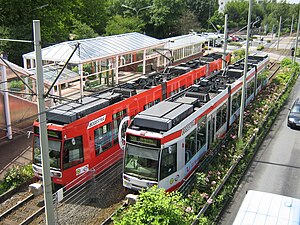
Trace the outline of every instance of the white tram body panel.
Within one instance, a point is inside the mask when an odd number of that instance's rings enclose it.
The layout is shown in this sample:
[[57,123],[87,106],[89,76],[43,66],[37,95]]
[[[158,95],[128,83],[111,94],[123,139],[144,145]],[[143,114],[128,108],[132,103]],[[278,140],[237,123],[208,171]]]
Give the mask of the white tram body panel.
[[[192,92],[191,89],[187,90],[177,98],[173,98],[162,102],[138,114],[133,120],[126,132],[126,143],[127,149],[125,149],[124,162],[123,185],[128,189],[138,190],[152,186],[156,184],[160,187],[170,191],[178,189],[184,182],[196,169],[207,150],[216,138],[220,138],[225,134],[229,127],[239,115],[239,108],[243,77],[242,78],[243,71],[240,64],[238,69],[234,68],[230,70],[232,74],[236,76],[232,82],[223,84],[224,89],[219,89],[215,92],[207,92],[199,97],[208,96],[210,100],[199,103],[193,95],[197,96],[199,92]],[[265,70],[265,68],[270,58],[266,57],[261,60],[247,72],[247,83],[250,87],[246,90],[247,96],[245,100],[247,105],[255,95],[258,88],[261,89],[261,84],[257,85],[257,80],[258,74]],[[139,164],[139,160],[144,160],[144,166],[138,165],[136,170],[133,167],[134,163]],[[216,82],[220,82],[215,79],[223,79],[228,77],[221,76],[214,78]],[[156,164],[156,168],[147,165],[152,163]],[[147,173],[151,174],[151,179],[147,179]],[[210,83],[205,79],[206,84]],[[198,85],[197,90],[201,87]]]

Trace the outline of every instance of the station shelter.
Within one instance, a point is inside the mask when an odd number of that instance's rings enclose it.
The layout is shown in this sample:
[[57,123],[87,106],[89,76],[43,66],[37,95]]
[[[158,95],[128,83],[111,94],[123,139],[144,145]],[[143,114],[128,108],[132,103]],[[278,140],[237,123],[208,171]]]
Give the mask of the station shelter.
[[[63,65],[68,62],[65,73],[64,70],[62,76],[55,84],[55,88],[52,93],[65,98],[65,89],[76,85],[82,97],[84,91],[96,91],[100,89],[117,85],[123,82],[122,77],[126,75],[129,79],[135,75],[140,75],[145,74],[154,70],[158,70],[171,63],[178,60],[199,54],[202,50],[202,44],[206,39],[195,34],[190,34],[164,39],[158,39],[139,33],[134,32],[110,36],[103,36],[94,38],[63,42],[52,46],[47,47],[42,49],[42,59],[46,83],[46,86],[55,80],[55,78],[60,71]],[[23,61],[24,67],[35,74],[35,53],[31,52],[23,55]]]
[[[68,61],[67,68],[72,71],[78,73],[77,80],[80,80],[80,92],[83,93],[83,84],[84,80],[89,80],[89,82],[100,86],[113,86],[119,83],[119,76],[124,71],[138,71],[145,74],[148,65],[152,65],[159,66],[165,62],[159,60],[162,56],[152,50],[158,48],[163,48],[164,44],[161,40],[145,35],[134,32],[119,35],[107,36],[64,42],[51,46],[42,49],[42,57],[43,65],[52,64],[63,64]],[[23,59],[24,67],[28,69],[35,67],[35,56],[34,51],[23,55]],[[79,44],[73,55],[74,47]],[[65,80],[65,84],[70,81]]]
[[165,43],[165,49],[169,50],[168,55],[169,53],[169,57],[172,57],[174,62],[191,57],[195,57],[201,54],[202,52],[202,46],[205,42],[206,40],[205,38],[200,36],[195,33],[191,33],[191,34],[184,35],[163,39]]

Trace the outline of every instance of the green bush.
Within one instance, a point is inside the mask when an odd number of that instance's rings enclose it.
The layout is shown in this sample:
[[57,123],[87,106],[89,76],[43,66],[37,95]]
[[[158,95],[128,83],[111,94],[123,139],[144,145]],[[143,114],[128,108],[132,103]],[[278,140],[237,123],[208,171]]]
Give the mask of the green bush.
[[284,58],[281,62],[281,66],[284,67],[286,67],[292,65],[292,59],[288,58]]
[[32,178],[33,178],[34,174],[31,163],[30,165],[16,166],[15,166],[11,169],[5,174],[3,183],[1,183],[2,188],[0,188],[0,189],[4,190],[4,191],[14,187],[16,187],[28,180]]
[[259,45],[257,48],[258,51],[260,51],[264,49],[264,46],[263,45]]
[[22,90],[25,86],[21,80],[12,80],[10,83],[10,88],[13,89],[17,89]]
[[181,193],[175,192],[167,193],[164,189],[160,189],[155,186],[147,190],[143,190],[139,195],[137,203],[133,205],[129,206],[127,210],[121,209],[119,211],[113,219],[115,225],[146,225],[150,224],[165,225],[190,225],[194,218],[192,208],[188,207],[185,201],[181,197]]
[[231,42],[229,43],[228,44],[228,45],[235,46],[242,47],[242,44],[238,42]]

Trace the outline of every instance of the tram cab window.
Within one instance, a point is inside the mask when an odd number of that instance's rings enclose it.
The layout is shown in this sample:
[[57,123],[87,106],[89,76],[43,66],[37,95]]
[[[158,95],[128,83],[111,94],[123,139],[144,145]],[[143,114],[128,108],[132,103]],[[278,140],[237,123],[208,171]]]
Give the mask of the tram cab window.
[[196,130],[192,131],[185,139],[185,153],[186,159],[185,157],[185,162],[187,162],[195,155],[197,151],[196,144]]
[[169,147],[163,149],[162,152],[161,162],[160,177],[161,180],[168,176],[177,171],[177,144],[174,144]]
[[98,155],[103,152],[112,147],[112,138],[111,123],[109,123],[95,130],[94,133],[95,149],[96,155]]
[[83,150],[82,136],[80,136],[64,141],[63,158],[63,169],[66,169],[72,167],[81,163],[84,161]]

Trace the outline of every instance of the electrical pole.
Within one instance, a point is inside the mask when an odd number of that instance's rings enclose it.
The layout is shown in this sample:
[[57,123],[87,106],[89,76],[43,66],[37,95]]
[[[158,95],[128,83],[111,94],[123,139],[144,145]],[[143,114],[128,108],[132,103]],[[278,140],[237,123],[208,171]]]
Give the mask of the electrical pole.
[[295,46],[295,50],[293,58],[292,62],[293,61],[294,64],[296,60],[296,56],[298,49],[299,34],[300,22],[300,12],[299,10],[299,14],[297,28],[297,34]]
[[12,129],[11,122],[10,111],[9,100],[9,96],[7,91],[8,89],[7,80],[6,69],[5,65],[3,65],[1,66],[2,76],[2,89],[4,90],[3,94],[4,100],[4,104],[5,116],[7,131],[7,137],[8,139],[12,139]]
[[252,4],[252,0],[249,0],[249,6],[248,17],[247,36],[246,46],[245,55],[244,65],[243,80],[242,93],[240,111],[240,116],[238,133],[238,137],[239,139],[242,138],[243,134],[243,119],[245,103],[246,87],[246,78],[248,66],[247,67],[248,61],[248,56],[249,44],[250,30],[251,18]]
[[290,36],[292,36],[293,28],[294,15],[292,16],[292,20],[291,27]]
[[225,62],[226,58],[227,42],[227,34],[228,36],[227,31],[227,24],[228,16],[229,15],[225,14],[225,18],[224,31],[224,44],[223,48],[224,46],[223,55],[223,59],[222,66],[223,64],[222,68],[224,69],[226,67],[226,63]]
[[278,33],[277,47],[276,49],[278,50],[279,48],[280,34],[281,27],[281,23],[282,17],[280,16],[279,26]]
[[40,20],[33,20],[34,38],[34,48],[36,56],[36,67],[37,85],[38,107],[39,130],[40,138],[40,143],[42,162],[42,173],[44,193],[45,211],[46,217],[46,221],[47,225],[54,225],[55,223],[54,213],[53,206],[53,199],[51,182],[50,169],[48,143],[47,127],[45,107],[44,90],[43,74],[42,61],[41,44],[40,25]]

